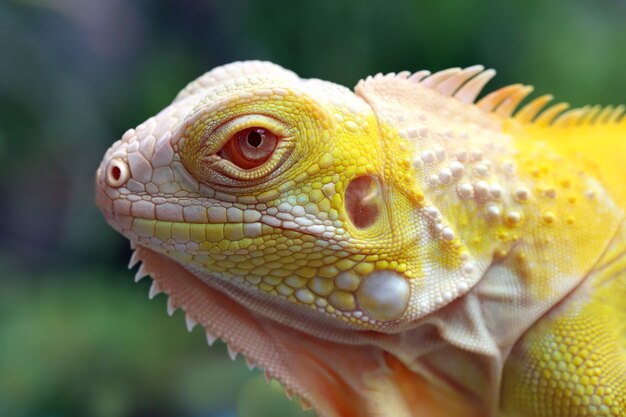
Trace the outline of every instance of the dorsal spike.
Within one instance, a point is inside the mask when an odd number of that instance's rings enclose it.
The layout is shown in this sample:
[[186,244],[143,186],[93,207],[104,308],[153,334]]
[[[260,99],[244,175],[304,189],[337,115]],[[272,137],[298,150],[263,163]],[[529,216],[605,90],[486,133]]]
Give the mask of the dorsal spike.
[[416,72],[409,77],[409,80],[415,82],[420,82],[425,78],[431,75],[431,72],[427,70],[423,70]]
[[604,107],[599,114],[596,119],[597,123],[601,124],[603,123],[607,123],[616,107],[609,105],[605,107]]
[[136,251],[133,251],[128,265],[128,269],[131,269],[140,262],[139,256]]
[[584,107],[580,108],[569,109],[558,115],[553,121],[553,125],[559,127],[569,127],[577,125],[584,116],[588,108]]
[[168,297],[167,302],[167,313],[170,317],[173,316],[174,313],[178,307],[177,306],[174,301],[171,297]]
[[492,69],[487,69],[470,80],[461,87],[454,95],[457,99],[464,103],[469,104],[473,103],[484,87],[495,75],[496,71]]
[[[415,88],[423,87],[436,92],[443,96],[438,100],[446,100],[446,97],[453,97],[462,103],[474,106],[487,113],[504,118],[512,118],[523,124],[532,123],[539,126],[553,125],[563,127],[601,123],[626,123],[626,117],[622,117],[625,110],[624,106],[615,107],[587,106],[569,110],[569,103],[559,103],[546,107],[553,98],[550,94],[543,95],[520,107],[520,103],[535,89],[531,85],[513,84],[492,91],[474,103],[476,98],[487,83],[497,73],[492,69],[485,70],[482,65],[475,65],[462,69],[457,67],[445,69],[432,74],[427,69],[411,74],[407,71],[369,76],[357,84],[355,91],[359,94],[371,95],[375,101],[380,96],[386,96],[392,86],[405,94],[407,86],[401,86],[402,81],[420,84]],[[420,93],[415,93],[418,98]]]
[[519,89],[524,86],[521,84],[514,84],[507,86],[503,87],[490,93],[484,97],[476,103],[477,107],[478,107],[485,111],[490,112],[504,100]]
[[596,117],[600,112],[602,108],[600,105],[595,105],[593,106],[589,106],[579,122],[581,124],[589,124],[591,125],[596,123]]
[[454,76],[461,72],[461,69],[457,67],[451,68],[439,71],[429,76],[420,82],[421,84],[428,88],[434,89],[435,87],[449,78]]
[[158,281],[154,280],[153,279],[149,292],[149,296],[148,294],[149,299],[153,299],[154,297],[162,292],[163,292]]
[[523,123],[530,123],[535,117],[554,97],[550,94],[546,94],[536,98],[529,103],[524,106],[515,114],[514,118]]
[[511,116],[521,101],[529,95],[535,88],[531,86],[523,86],[504,99],[498,106],[494,112],[500,116],[507,117]]
[[465,82],[484,70],[484,67],[481,65],[476,65],[465,68],[457,74],[445,80],[435,87],[435,89],[444,95],[448,96],[452,96]]
[[608,118],[608,122],[611,123],[616,123],[620,122],[620,117],[622,122],[626,121],[626,118],[622,117],[624,113],[626,110],[626,106],[624,105],[619,105],[613,111]]
[[554,105],[548,108],[541,113],[534,122],[537,126],[547,126],[561,113],[569,108],[569,104],[563,102]]

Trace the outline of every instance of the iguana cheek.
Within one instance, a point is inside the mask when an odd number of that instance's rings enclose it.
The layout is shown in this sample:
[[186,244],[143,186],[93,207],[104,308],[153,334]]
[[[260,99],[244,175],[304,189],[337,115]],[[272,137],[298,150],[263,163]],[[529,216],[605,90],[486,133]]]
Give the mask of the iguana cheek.
[[360,286],[356,294],[357,301],[362,310],[369,316],[377,320],[386,321],[399,318],[407,308],[410,296],[410,287],[405,277],[392,271],[375,271],[363,278]]

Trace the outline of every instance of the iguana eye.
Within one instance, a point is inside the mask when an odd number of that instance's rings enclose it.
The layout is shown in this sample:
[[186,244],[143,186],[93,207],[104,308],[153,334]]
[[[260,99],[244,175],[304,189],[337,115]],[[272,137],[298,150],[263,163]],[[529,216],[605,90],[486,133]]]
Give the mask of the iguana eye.
[[256,127],[252,127],[240,131],[231,137],[217,154],[224,159],[229,161],[241,169],[252,169],[261,165],[267,161],[274,151],[278,142],[278,137],[272,132],[264,128]]

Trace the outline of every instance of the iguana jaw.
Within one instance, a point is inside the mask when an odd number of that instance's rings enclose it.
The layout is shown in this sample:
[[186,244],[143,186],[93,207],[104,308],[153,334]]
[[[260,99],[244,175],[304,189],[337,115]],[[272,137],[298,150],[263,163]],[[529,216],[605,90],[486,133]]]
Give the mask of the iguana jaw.
[[404,417],[453,415],[464,417],[479,417],[479,413],[471,407],[462,407],[465,401],[452,392],[447,392],[445,398],[428,384],[424,378],[410,371],[401,359],[377,346],[385,336],[372,332],[359,332],[359,337],[353,337],[356,331],[318,327],[314,331],[298,330],[251,310],[228,296],[218,288],[208,285],[172,259],[144,247],[137,246],[130,265],[142,262],[137,274],[137,279],[149,274],[154,280],[149,296],[163,292],[168,295],[168,311],[180,308],[185,311],[188,329],[197,323],[205,329],[209,344],[220,338],[226,343],[233,358],[238,353],[243,354],[248,364],[264,369],[267,376],[278,379],[289,394],[299,395],[304,409],[313,404],[320,417],[376,416],[392,416]]

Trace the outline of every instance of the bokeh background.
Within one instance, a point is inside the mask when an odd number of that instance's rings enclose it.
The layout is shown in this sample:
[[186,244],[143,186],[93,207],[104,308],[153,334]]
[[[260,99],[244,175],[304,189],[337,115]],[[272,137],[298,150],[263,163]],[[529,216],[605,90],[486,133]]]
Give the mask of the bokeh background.
[[493,88],[515,82],[532,83],[540,93],[550,92],[574,105],[626,102],[626,0],[527,0],[523,1],[375,0],[342,1],[308,0],[157,1],[139,0],[0,0],[0,416],[57,417],[87,416],[102,417],[218,417],[311,416],[286,399],[277,383],[267,385],[259,372],[249,372],[241,358],[232,363],[221,343],[209,349],[200,329],[188,334],[180,311],[170,319],[165,313],[165,296],[148,301],[148,279],[135,286],[125,266],[130,252],[127,242],[106,225],[93,203],[93,174],[103,153],[127,128],[135,126],[167,105],[187,82],[215,66],[241,59],[268,59],[308,77],[316,77],[352,86],[363,76],[380,72],[442,68],[480,63],[498,69],[499,75],[489,86]]

